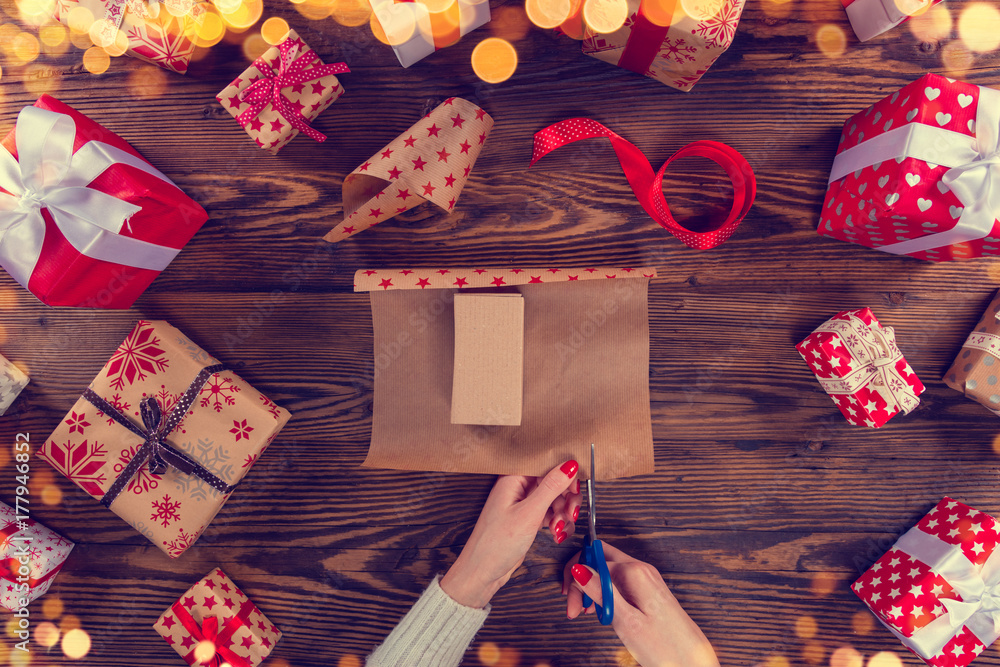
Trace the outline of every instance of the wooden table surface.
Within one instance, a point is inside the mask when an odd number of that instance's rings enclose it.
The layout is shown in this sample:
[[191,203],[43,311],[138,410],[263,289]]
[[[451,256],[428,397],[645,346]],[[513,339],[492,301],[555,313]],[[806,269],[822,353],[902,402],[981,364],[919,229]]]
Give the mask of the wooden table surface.
[[[271,667],[354,666],[389,632],[436,572],[444,571],[463,547],[493,480],[484,476],[361,469],[371,432],[373,340],[368,296],[352,294],[352,272],[367,267],[654,265],[660,272],[650,289],[651,387],[656,473],[602,485],[602,537],[658,567],[678,598],[714,643],[723,665],[873,667],[919,665],[849,591],[849,583],[945,494],[998,516],[998,419],[939,380],[1000,281],[998,260],[930,264],[820,237],[815,230],[832,156],[844,119],[929,70],[985,85],[1000,85],[996,51],[962,61],[957,19],[972,1],[949,0],[946,7],[956,24],[947,39],[921,42],[905,25],[864,45],[857,42],[837,0],[751,0],[733,45],[689,94],[585,56],[573,40],[528,26],[517,3],[493,2],[494,22],[407,70],[363,27],[305,19],[283,0],[268,0],[264,16],[283,16],[327,62],[348,61],[347,93],[313,124],[331,138],[321,145],[299,136],[276,157],[258,150],[213,96],[248,65],[237,43],[221,42],[181,77],[128,57],[113,59],[106,74],[87,73],[79,47],[23,65],[0,54],[0,129],[5,132],[39,92],[49,92],[120,134],[209,211],[210,220],[129,312],[48,308],[0,273],[0,350],[31,374],[31,384],[0,422],[0,443],[26,432],[37,449],[140,316],[167,319],[294,415],[197,544],[174,561],[35,457],[31,468],[34,498],[54,483],[62,500],[36,507],[34,517],[78,543],[48,597],[64,604],[54,623],[84,628],[94,645],[79,664],[33,642],[30,665],[177,665],[183,662],[150,627],[160,613],[211,567],[221,566],[285,634],[266,664]],[[533,133],[552,122],[579,115],[598,119],[638,145],[656,166],[693,138],[723,141],[745,154],[758,175],[757,203],[731,240],[713,251],[691,251],[649,219],[635,201],[607,142],[596,140],[565,147],[527,170]],[[426,205],[334,246],[320,239],[341,218],[340,189],[344,176],[440,101],[456,94],[486,107],[497,123],[452,216]],[[494,600],[494,609],[464,664],[570,667],[627,664],[616,636],[590,618],[566,622],[557,577],[580,545],[580,532],[559,547],[541,535],[521,568]],[[919,409],[876,431],[848,425],[792,347],[836,311],[865,306],[896,331],[900,347],[927,387]],[[715,170],[686,159],[664,188],[675,210],[698,215],[725,203],[727,190]],[[522,61],[514,77],[498,86],[479,82],[469,64],[472,47],[491,33],[512,38]],[[847,33],[846,52],[834,58],[819,50],[816,33],[827,24]],[[0,499],[12,502],[14,481],[10,455],[1,455]],[[1000,651],[991,647],[975,664],[1000,666]],[[0,0],[3,22],[15,21],[13,1]],[[40,603],[32,603],[32,622],[45,621]]]

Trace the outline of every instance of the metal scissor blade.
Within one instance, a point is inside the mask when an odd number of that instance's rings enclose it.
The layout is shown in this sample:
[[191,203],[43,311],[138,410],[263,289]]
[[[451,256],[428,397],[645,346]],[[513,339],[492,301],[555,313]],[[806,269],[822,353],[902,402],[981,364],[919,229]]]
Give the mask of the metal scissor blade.
[[591,457],[590,474],[587,483],[588,504],[589,512],[589,535],[591,542],[597,541],[596,526],[596,492],[594,480],[596,476],[595,469],[595,462],[594,443],[591,443]]

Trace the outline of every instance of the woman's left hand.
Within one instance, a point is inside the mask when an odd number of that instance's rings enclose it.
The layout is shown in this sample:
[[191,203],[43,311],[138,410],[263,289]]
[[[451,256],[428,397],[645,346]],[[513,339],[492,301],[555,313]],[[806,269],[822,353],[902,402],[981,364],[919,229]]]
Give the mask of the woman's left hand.
[[456,561],[440,581],[441,589],[459,603],[470,607],[483,608],[520,565],[540,529],[546,525],[557,543],[561,543],[573,532],[582,499],[577,474],[579,466],[576,461],[570,459],[541,478],[518,476],[501,476],[490,493],[470,538]]

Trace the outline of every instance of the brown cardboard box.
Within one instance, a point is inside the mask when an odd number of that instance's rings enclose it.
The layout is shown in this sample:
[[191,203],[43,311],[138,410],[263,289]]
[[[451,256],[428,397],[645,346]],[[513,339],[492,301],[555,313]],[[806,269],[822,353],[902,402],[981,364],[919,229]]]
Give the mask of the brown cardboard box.
[[458,294],[454,300],[455,328],[455,346],[454,369],[451,409],[451,424],[503,425],[520,426],[522,401],[524,321],[524,300],[520,294],[496,293],[492,294]]

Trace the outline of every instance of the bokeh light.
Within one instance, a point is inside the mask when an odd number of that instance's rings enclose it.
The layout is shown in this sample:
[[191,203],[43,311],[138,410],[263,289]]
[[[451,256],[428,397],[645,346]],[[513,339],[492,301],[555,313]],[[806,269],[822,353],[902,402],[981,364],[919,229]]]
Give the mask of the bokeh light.
[[244,55],[248,60],[253,61],[260,57],[271,47],[263,38],[259,33],[254,33],[246,38],[243,43],[242,48]]
[[194,657],[198,663],[208,663],[216,656],[216,645],[211,641],[206,639],[201,641],[194,647],[193,652]]
[[766,658],[764,662],[760,664],[760,667],[792,667],[789,661],[785,656],[772,654]]
[[327,18],[332,14],[336,0],[303,0],[305,1],[294,5],[295,9],[306,18],[313,20],[319,20]]
[[837,574],[833,573],[828,573],[820,572],[813,575],[810,588],[813,594],[819,597],[827,596],[835,591],[839,583],[839,578]]
[[632,654],[626,648],[622,647],[615,652],[615,661],[614,663],[616,667],[641,667]]
[[896,654],[889,652],[879,652],[871,657],[867,663],[867,667],[903,667],[903,661]]
[[225,8],[219,6],[220,15],[227,26],[240,30],[245,30],[255,25],[262,16],[263,12],[263,0],[243,0],[236,5],[233,11],[226,11],[231,5],[224,2]]
[[67,41],[67,28],[60,23],[55,23],[42,26],[39,30],[39,39],[44,46],[53,47],[57,47],[63,44]]
[[43,504],[50,506],[57,506],[62,500],[63,495],[61,489],[56,485],[50,484],[43,487],[40,496]]
[[456,3],[443,12],[431,13],[430,18],[431,30],[433,40],[437,48],[442,48],[448,46],[457,42],[461,37],[460,23],[462,14],[459,10]]
[[205,48],[211,47],[219,43],[224,35],[226,30],[225,24],[220,15],[214,12],[206,11],[203,15],[200,23],[195,23],[196,29],[195,41],[196,45]]
[[29,667],[31,664],[31,654],[18,650],[9,655],[8,662],[8,667]]
[[105,72],[110,65],[110,57],[104,49],[97,46],[94,46],[87,49],[83,55],[83,64],[85,69],[92,74],[101,74]]
[[811,639],[816,636],[818,629],[816,620],[810,616],[800,616],[795,623],[795,635],[801,639]]
[[54,646],[58,643],[61,634],[58,628],[51,622],[46,621],[38,624],[34,629],[33,634],[35,641],[46,648],[50,648]]
[[626,0],[584,0],[582,12],[584,21],[594,32],[604,34],[611,33],[621,28],[628,16],[628,6]]
[[958,37],[971,52],[984,53],[996,50],[1000,45],[1000,11],[995,4],[988,4],[984,2],[975,2],[965,6],[961,11],[958,22]]
[[819,50],[822,54],[830,58],[837,58],[843,55],[846,50],[847,42],[847,38],[843,29],[839,26],[831,24],[827,24],[820,27],[816,33],[816,43]]
[[80,620],[76,615],[66,614],[59,622],[59,629],[65,634],[72,630],[81,628]]
[[284,40],[289,31],[289,25],[285,20],[279,17],[270,17],[262,23],[260,30],[261,35],[268,44],[276,46]]
[[371,18],[373,32],[379,40],[388,45],[402,45],[413,36],[416,30],[416,22],[413,10],[408,3],[394,3],[388,2],[381,5],[377,19],[374,13]]
[[820,665],[823,661],[826,655],[826,650],[823,645],[817,642],[808,642],[803,647],[801,651],[802,661],[809,665]]
[[480,663],[487,667],[495,666],[499,662],[501,655],[500,648],[494,642],[485,642],[478,647],[477,656]]
[[34,61],[38,56],[40,52],[40,45],[38,39],[30,33],[23,32],[14,37],[11,47],[12,55],[21,62],[26,63]]
[[677,3],[673,0],[649,0],[643,4],[643,10],[647,18],[656,25],[664,27],[670,26],[673,22],[674,14],[677,8]]
[[875,626],[875,618],[871,613],[866,610],[856,612],[852,617],[851,624],[854,634],[864,636],[871,634]]
[[473,70],[479,78],[488,83],[500,83],[510,78],[515,72],[518,62],[517,53],[513,46],[505,40],[491,37],[484,40],[477,45],[472,52],[471,59]]
[[93,45],[93,42],[90,38],[89,33],[78,33],[70,29],[69,39],[71,44],[77,48],[83,50],[85,50]]
[[685,14],[700,22],[705,22],[715,17],[727,4],[726,0],[680,0],[680,4]]
[[864,667],[862,654],[852,647],[844,646],[836,649],[831,656],[829,665],[832,667]]
[[565,21],[558,27],[562,32],[569,37],[575,40],[582,40],[584,37],[584,26],[582,14],[583,0],[571,0],[571,6],[569,14]]
[[338,660],[337,667],[362,667],[362,660],[358,656],[352,655],[345,655]]
[[975,54],[970,51],[961,40],[953,40],[944,45],[941,49],[941,58],[948,75],[957,78],[963,78],[975,64]]
[[45,596],[42,605],[42,613],[44,617],[49,620],[54,620],[60,617],[63,613],[64,609],[64,605],[61,598],[50,594],[50,595]]
[[334,20],[342,25],[350,27],[356,27],[361,26],[367,23],[372,13],[371,6],[368,0],[338,0],[334,5],[331,15]]
[[911,32],[918,40],[928,42],[938,42],[947,38],[951,33],[954,24],[951,13],[946,5],[937,4],[928,11],[910,19],[907,23]]
[[527,16],[534,25],[544,29],[554,29],[569,18],[572,7],[570,0],[525,0],[525,8]]
[[89,653],[91,646],[91,640],[88,634],[82,629],[77,628],[66,632],[62,639],[61,646],[64,655],[71,659],[81,659]]

